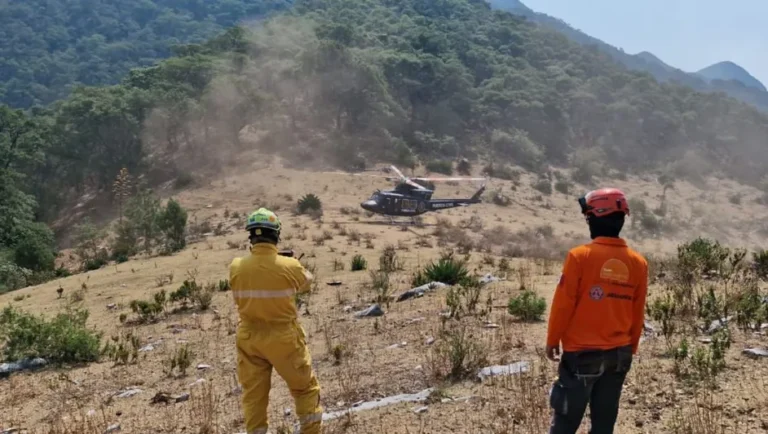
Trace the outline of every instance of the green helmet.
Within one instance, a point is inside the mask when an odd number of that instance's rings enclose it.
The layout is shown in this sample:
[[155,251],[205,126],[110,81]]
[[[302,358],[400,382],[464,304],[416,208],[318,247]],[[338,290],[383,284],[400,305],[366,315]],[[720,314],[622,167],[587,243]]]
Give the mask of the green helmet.
[[281,224],[276,214],[269,210],[263,207],[251,213],[248,217],[246,225],[246,230],[249,231],[253,229],[266,229],[280,232],[281,228]]

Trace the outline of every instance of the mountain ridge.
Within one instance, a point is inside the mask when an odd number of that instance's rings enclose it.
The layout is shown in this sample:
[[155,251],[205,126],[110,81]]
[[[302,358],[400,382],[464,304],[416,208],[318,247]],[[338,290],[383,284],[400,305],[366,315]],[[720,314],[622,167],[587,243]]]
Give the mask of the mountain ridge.
[[766,92],[767,90],[763,83],[749,73],[746,69],[731,61],[724,61],[713,64],[694,73],[709,80],[721,80],[725,81],[734,80],[738,81],[748,87],[752,87],[760,90]]
[[647,72],[660,81],[673,82],[691,87],[697,91],[722,92],[736,99],[754,106],[763,111],[768,113],[768,91],[764,85],[744,68],[730,61],[719,62],[695,72],[687,72],[666,63],[649,51],[642,51],[636,54],[630,54],[619,48],[577,29],[561,19],[533,10],[518,0],[487,0],[492,8],[509,12],[525,18],[534,23],[556,30],[579,44],[587,46],[595,46],[601,51],[610,55],[615,61],[632,70]]

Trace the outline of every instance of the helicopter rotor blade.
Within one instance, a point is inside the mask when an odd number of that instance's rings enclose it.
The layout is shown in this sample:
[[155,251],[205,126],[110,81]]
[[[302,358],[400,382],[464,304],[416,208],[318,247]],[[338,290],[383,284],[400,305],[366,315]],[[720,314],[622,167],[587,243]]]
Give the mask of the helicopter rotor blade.
[[406,178],[404,182],[407,183],[407,184],[417,188],[422,189],[426,188],[426,187],[415,182],[410,179]]
[[393,171],[403,180],[407,180],[408,178],[398,169],[393,165],[390,166],[390,167],[392,171]]
[[455,181],[453,182],[464,181],[483,181],[487,178],[466,178],[462,177],[442,178],[438,178],[421,177],[412,179],[417,181],[440,182],[448,182]]

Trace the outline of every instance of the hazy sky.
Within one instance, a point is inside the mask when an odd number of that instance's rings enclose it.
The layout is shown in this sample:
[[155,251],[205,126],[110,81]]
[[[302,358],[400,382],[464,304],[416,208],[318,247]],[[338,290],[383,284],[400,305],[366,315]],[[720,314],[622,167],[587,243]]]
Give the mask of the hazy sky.
[[525,0],[521,1],[532,9],[562,19],[573,27],[633,54],[642,51],[649,51],[670,65],[689,72],[696,71],[717,62],[729,60],[740,65],[768,87],[768,0]]

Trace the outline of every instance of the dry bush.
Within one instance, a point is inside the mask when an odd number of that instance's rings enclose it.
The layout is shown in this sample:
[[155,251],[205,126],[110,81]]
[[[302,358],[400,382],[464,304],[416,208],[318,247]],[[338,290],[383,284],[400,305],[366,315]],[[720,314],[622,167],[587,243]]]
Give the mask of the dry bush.
[[515,375],[498,377],[489,380],[493,387],[489,387],[489,396],[487,401],[489,405],[489,417],[493,433],[507,433],[538,434],[548,432],[551,421],[551,409],[549,405],[549,390],[552,385],[552,380],[556,375],[551,366],[546,360],[536,363],[531,363],[530,371]]
[[569,249],[574,246],[574,243],[556,235],[551,225],[541,225],[534,228],[522,229],[514,233],[502,226],[496,226],[482,232],[483,244],[498,246],[503,246],[502,255],[510,257],[520,257],[554,259],[562,259]]
[[103,407],[92,416],[88,414],[89,410],[81,408],[74,412],[70,412],[66,417],[58,417],[46,426],[32,431],[36,434],[102,434],[106,432],[109,427],[116,422],[109,423],[106,411]]
[[484,343],[478,340],[466,326],[460,323],[442,330],[438,342],[430,350],[427,355],[427,369],[431,378],[437,380],[461,381],[475,375],[479,369],[488,363],[488,350]]
[[193,434],[222,434],[229,431],[222,431],[218,423],[221,400],[216,393],[214,386],[209,381],[196,386],[191,394],[189,406],[187,406],[188,414],[188,419],[191,425],[195,427]]
[[[724,434],[730,432],[746,432],[737,429],[733,431],[726,429],[726,418],[722,410],[722,405],[717,403],[714,395],[711,391],[695,392],[693,402],[685,403],[681,406],[677,406],[674,414],[668,425],[669,432],[675,434]],[[738,419],[734,420],[732,418],[731,422],[739,423]]]
[[[433,235],[438,241],[438,246],[446,246],[450,244],[454,244],[461,250],[462,254],[466,254],[474,248],[474,242],[473,240],[464,227],[455,225],[448,220],[443,218],[438,218],[438,220]],[[470,223],[475,225],[478,223]]]

